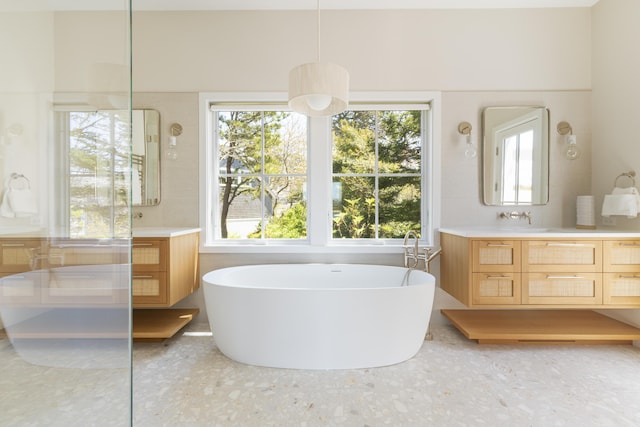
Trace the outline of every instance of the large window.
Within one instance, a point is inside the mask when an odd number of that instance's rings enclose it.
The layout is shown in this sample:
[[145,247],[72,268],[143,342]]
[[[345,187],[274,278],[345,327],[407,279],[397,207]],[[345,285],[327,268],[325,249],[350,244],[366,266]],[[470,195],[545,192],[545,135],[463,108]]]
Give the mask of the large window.
[[203,165],[204,193],[202,197],[204,240],[205,245],[256,245],[271,244],[321,246],[361,244],[385,244],[398,245],[409,230],[416,231],[429,243],[432,224],[430,197],[432,180],[431,146],[432,134],[431,102],[352,104],[349,110],[331,117],[311,118],[289,111],[286,105],[273,102],[258,102],[246,103],[216,102],[202,98],[206,106],[202,153],[206,161]]

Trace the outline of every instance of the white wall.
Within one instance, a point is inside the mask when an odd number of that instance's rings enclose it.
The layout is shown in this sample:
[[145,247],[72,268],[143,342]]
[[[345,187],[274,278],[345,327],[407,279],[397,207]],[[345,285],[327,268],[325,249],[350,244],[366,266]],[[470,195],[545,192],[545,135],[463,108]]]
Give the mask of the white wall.
[[[621,173],[633,170],[637,173],[636,184],[640,183],[640,137],[638,133],[638,122],[640,118],[640,58],[637,44],[640,39],[640,2],[636,0],[600,0],[593,8],[593,134],[593,163],[592,188],[600,203],[604,194],[610,192],[615,178]],[[607,314],[635,324],[640,327],[640,310],[622,310]],[[625,227],[640,231],[640,219],[616,218],[618,227]]]

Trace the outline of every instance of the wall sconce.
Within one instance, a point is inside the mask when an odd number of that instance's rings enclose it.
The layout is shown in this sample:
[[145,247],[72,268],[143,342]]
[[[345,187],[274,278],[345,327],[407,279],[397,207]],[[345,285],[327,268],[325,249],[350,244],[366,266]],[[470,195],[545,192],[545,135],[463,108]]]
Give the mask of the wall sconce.
[[458,126],[458,131],[461,135],[465,137],[466,148],[465,151],[465,158],[475,158],[477,155],[477,150],[473,143],[471,134],[472,128],[471,124],[467,122],[461,122]]
[[183,130],[182,126],[178,123],[174,123],[169,127],[170,135],[168,139],[168,148],[165,154],[167,159],[172,160],[176,160],[178,156],[178,153],[176,148],[177,144],[177,136],[181,135]]
[[567,147],[565,151],[565,157],[570,160],[574,160],[580,157],[581,152],[577,146],[577,139],[575,135],[573,135],[571,126],[567,121],[563,121],[558,123],[557,127],[557,131],[560,135],[565,136],[565,140],[567,144]]

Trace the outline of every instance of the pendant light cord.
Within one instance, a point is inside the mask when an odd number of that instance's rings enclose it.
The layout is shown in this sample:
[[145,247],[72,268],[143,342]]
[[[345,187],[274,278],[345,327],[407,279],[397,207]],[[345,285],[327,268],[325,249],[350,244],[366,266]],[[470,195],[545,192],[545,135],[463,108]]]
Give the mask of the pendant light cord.
[[320,0],[317,0],[317,62],[320,63],[320,50],[321,46],[320,37]]

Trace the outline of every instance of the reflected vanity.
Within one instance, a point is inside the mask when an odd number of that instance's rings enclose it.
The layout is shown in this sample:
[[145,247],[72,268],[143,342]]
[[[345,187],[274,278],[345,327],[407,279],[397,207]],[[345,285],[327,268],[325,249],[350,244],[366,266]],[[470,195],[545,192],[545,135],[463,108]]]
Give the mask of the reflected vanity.
[[483,200],[486,205],[497,206],[543,205],[548,202],[549,194],[548,184],[549,178],[549,110],[544,107],[489,107],[484,109],[482,118],[483,130]]

